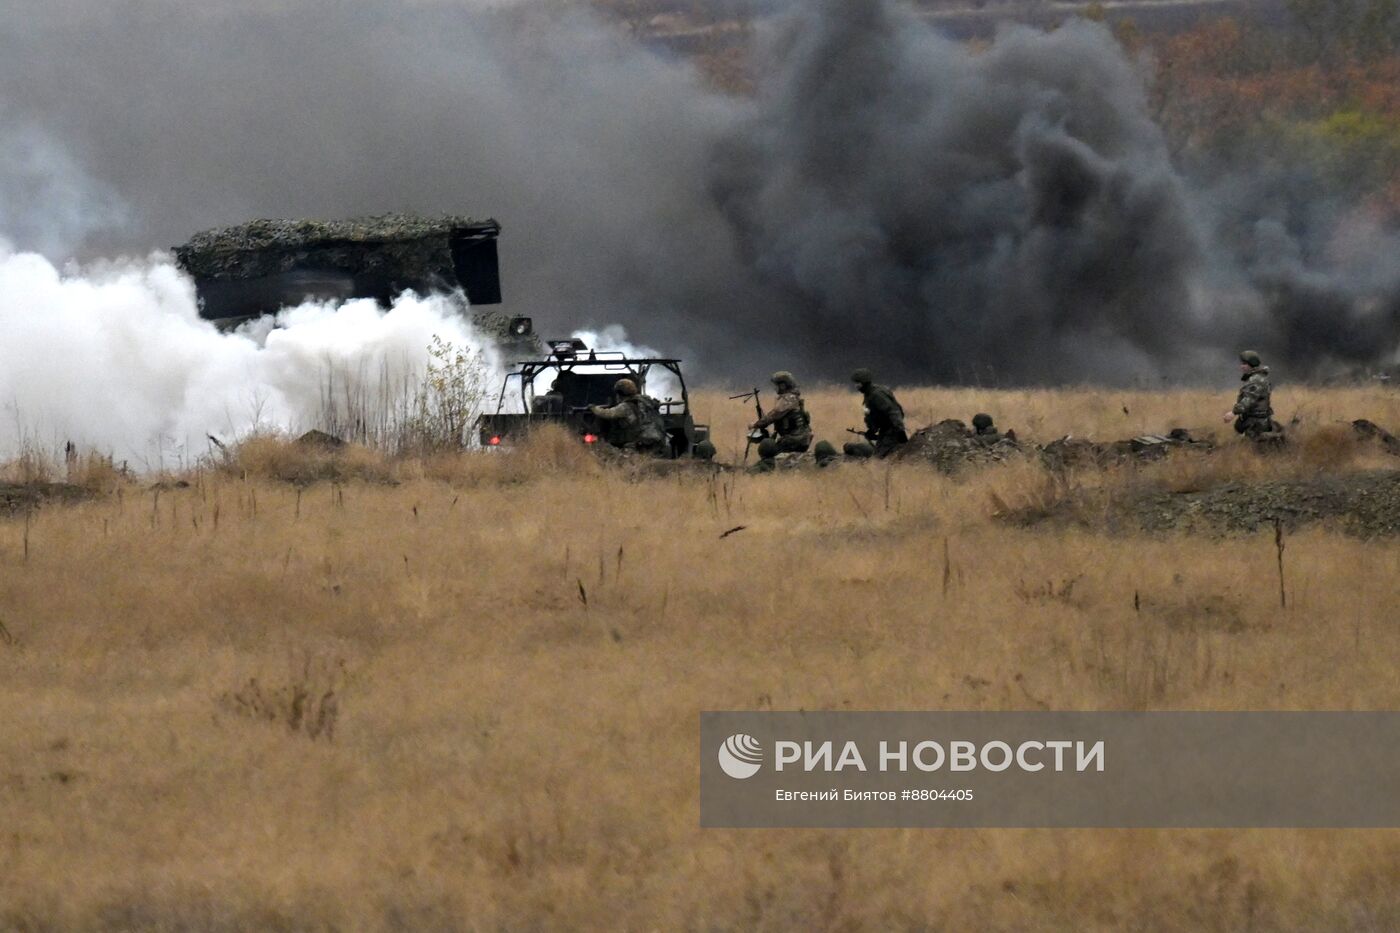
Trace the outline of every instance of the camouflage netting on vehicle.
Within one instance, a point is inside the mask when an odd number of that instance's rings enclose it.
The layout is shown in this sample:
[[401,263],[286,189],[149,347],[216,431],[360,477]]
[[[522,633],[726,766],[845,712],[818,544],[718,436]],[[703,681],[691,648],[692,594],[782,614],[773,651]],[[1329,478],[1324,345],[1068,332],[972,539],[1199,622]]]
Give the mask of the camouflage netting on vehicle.
[[329,269],[356,275],[368,273],[394,281],[429,282],[437,279],[456,282],[449,240],[452,231],[483,224],[467,217],[447,216],[428,218],[404,214],[390,214],[374,217],[335,221],[303,220],[256,220],[245,224],[201,232],[173,250],[180,265],[194,277],[215,280],[239,280],[272,276],[303,268]]

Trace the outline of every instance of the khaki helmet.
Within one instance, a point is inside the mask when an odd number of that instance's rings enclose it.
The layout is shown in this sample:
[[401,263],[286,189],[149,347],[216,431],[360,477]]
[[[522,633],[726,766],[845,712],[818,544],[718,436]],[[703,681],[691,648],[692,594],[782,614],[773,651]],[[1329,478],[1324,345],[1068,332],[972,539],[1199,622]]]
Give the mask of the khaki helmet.
[[1241,362],[1253,368],[1257,368],[1262,366],[1262,360],[1257,352],[1250,350],[1246,350],[1240,353],[1239,358]]
[[617,395],[625,397],[636,396],[639,391],[635,382],[629,378],[621,378],[614,385],[614,390]]
[[873,375],[872,371],[866,368],[859,368],[854,371],[851,376],[851,381],[859,385],[866,385],[873,382]]
[[781,386],[783,385],[792,386],[796,385],[795,379],[790,371],[777,371],[770,377],[770,381],[776,386]]

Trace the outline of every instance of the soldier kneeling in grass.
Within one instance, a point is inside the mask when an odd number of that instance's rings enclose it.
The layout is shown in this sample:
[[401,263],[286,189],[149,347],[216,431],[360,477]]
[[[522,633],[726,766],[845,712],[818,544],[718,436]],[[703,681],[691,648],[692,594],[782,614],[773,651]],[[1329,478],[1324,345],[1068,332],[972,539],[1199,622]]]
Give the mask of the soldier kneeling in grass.
[[865,441],[848,443],[844,447],[845,455],[858,458],[886,457],[908,441],[903,409],[890,388],[873,383],[873,373],[869,369],[861,368],[852,373],[852,381],[861,393],[864,401]]
[[1240,354],[1242,386],[1233,409],[1224,415],[1223,421],[1227,423],[1233,420],[1235,432],[1255,441],[1280,440],[1283,435],[1283,427],[1273,420],[1271,401],[1271,384],[1269,367],[1263,365],[1258,353],[1247,350]]

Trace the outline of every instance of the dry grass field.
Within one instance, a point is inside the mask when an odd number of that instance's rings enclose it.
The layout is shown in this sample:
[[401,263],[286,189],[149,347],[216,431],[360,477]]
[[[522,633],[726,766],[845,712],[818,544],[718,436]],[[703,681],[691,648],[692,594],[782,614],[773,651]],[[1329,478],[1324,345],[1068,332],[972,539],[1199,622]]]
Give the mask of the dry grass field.
[[[1007,463],[953,479],[912,463],[779,473],[640,477],[603,466],[568,439],[546,436],[511,455],[478,454],[387,464],[367,452],[349,453],[336,481],[290,484],[312,455],[275,441],[250,442],[231,463],[158,486],[92,471],[93,498],[0,519],[0,928],[21,930],[444,929],[902,929],[1109,930],[1390,929],[1400,924],[1400,833],[1320,831],[703,831],[698,828],[698,712],[709,709],[1400,709],[1397,540],[1359,540],[1314,526],[1287,541],[1288,610],[1279,610],[1272,535],[1221,538],[1024,530],[991,518],[992,493],[1009,502],[1039,481],[1035,466]],[[1040,442],[1071,432],[1109,439],[1179,426],[1220,430],[1227,394],[928,390],[903,392],[913,423],[986,411]],[[1277,403],[1304,441],[1353,416],[1400,427],[1400,396],[1382,390],[1280,390]],[[1233,469],[1301,472],[1375,466],[1369,453],[1304,443],[1261,468],[1232,455]],[[820,434],[836,440],[860,415],[857,396],[830,388],[811,394]],[[719,390],[701,393],[724,457],[734,454],[746,411]]]

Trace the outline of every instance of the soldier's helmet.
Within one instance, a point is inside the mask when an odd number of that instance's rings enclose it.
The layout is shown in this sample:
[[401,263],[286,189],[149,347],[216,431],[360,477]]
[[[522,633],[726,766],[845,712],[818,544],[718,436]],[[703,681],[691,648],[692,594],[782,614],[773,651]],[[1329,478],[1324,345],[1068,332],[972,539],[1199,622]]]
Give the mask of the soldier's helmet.
[[770,381],[776,386],[795,386],[796,382],[791,372],[787,371],[779,371],[772,374]]
[[759,457],[763,460],[772,460],[779,452],[779,445],[773,438],[765,438],[758,446],[758,451]]
[[972,422],[974,429],[980,433],[985,432],[993,427],[994,423],[993,417],[985,413],[978,413],[973,417]]
[[1250,350],[1246,350],[1240,353],[1239,358],[1241,362],[1251,367],[1257,368],[1262,365],[1262,360],[1260,356],[1257,352]]
[[620,396],[625,397],[629,397],[637,395],[639,390],[636,384],[632,379],[626,378],[621,378],[614,385],[614,391]]
[[873,382],[873,375],[872,371],[866,368],[855,369],[851,376],[851,381],[859,385],[866,385]]
[[833,444],[826,440],[822,440],[817,443],[814,448],[815,457],[818,463],[823,465],[839,456],[837,451]]

